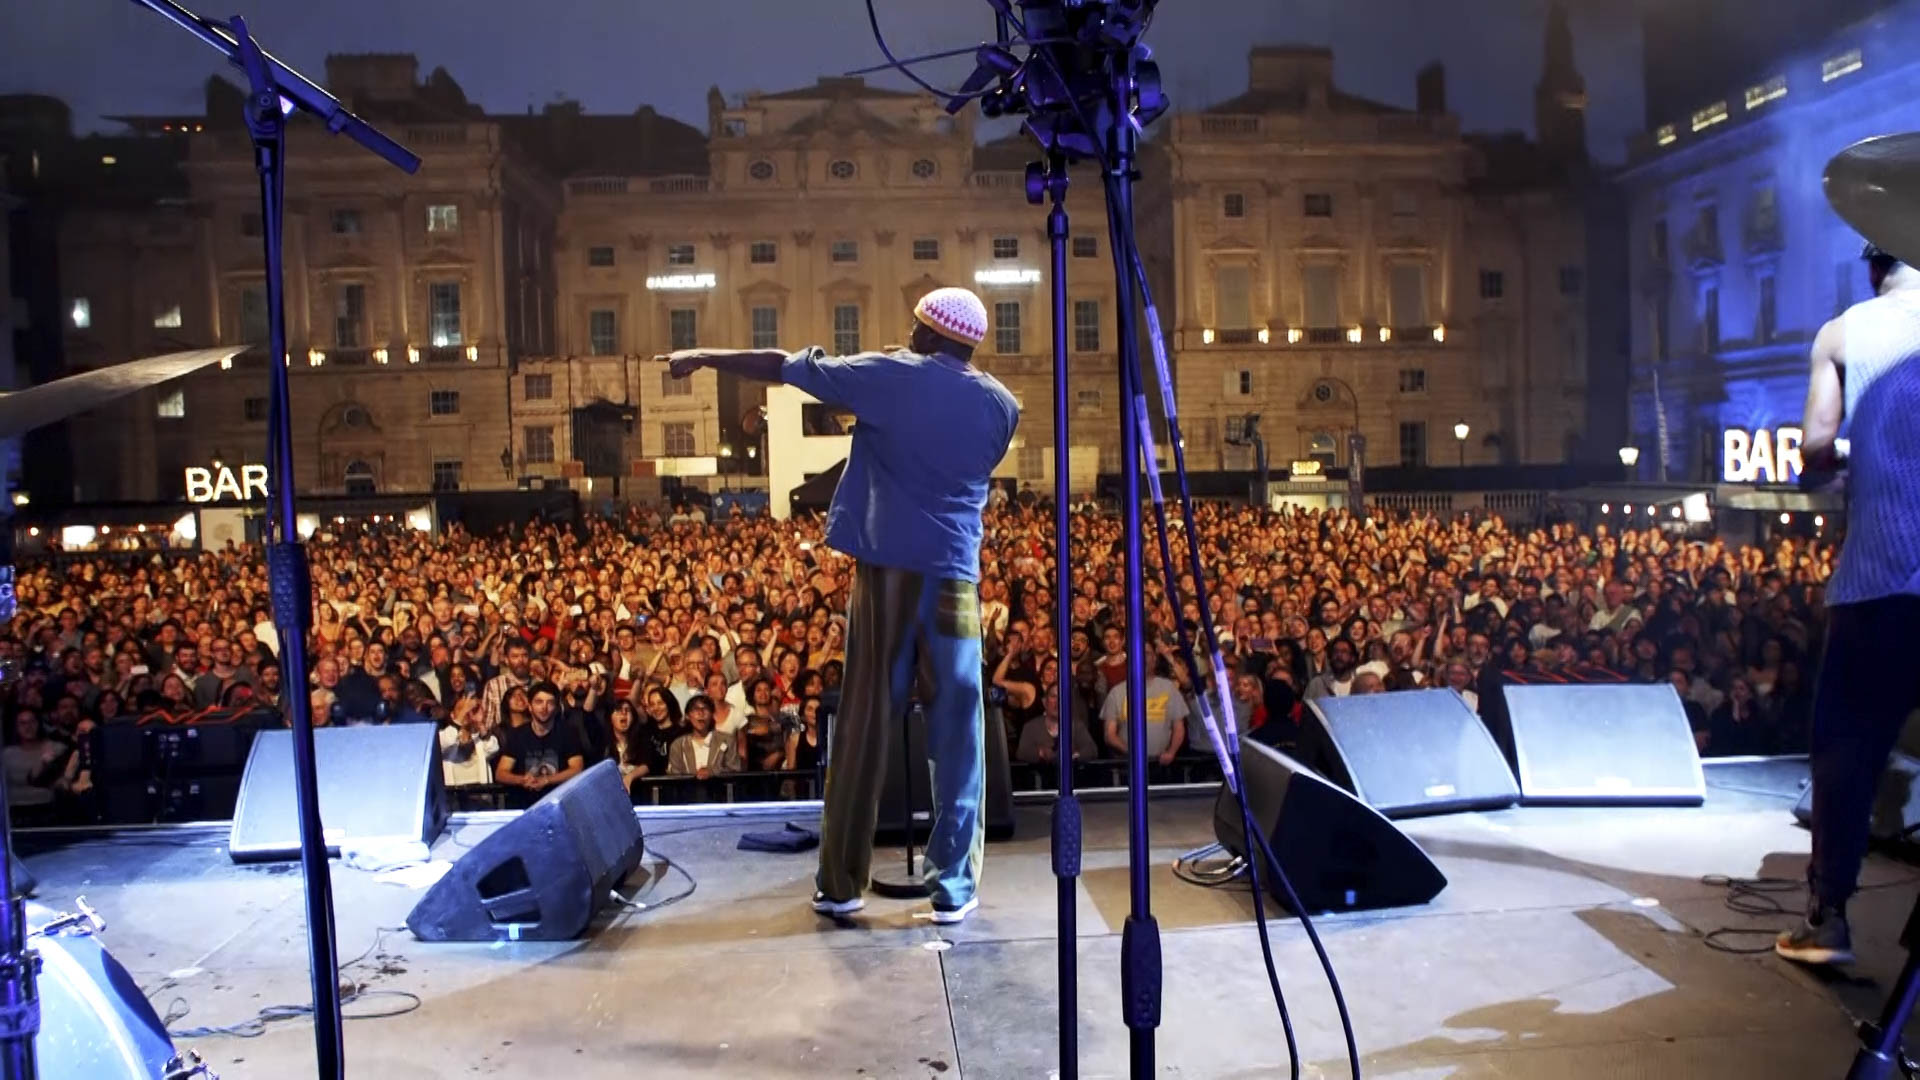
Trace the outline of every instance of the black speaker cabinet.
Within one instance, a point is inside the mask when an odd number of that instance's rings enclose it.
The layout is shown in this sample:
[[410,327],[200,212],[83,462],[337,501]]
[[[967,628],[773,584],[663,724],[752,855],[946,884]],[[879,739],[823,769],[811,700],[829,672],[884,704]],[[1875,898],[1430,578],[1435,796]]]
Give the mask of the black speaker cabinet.
[[1322,698],[1309,703],[1313,719],[1302,736],[1302,760],[1389,818],[1477,809],[1500,809],[1516,804],[1521,794],[1507,763],[1484,724],[1457,692],[1445,689]]
[[1665,683],[1650,685],[1511,685],[1504,688],[1523,804],[1701,805],[1705,799],[1705,780],[1693,733],[1676,691]]
[[[902,769],[908,759],[914,764],[913,789],[913,830],[916,843],[924,841],[931,831],[932,799],[932,771],[926,748],[926,720],[923,708],[910,708],[904,726],[908,743],[904,761],[897,741],[901,728],[890,732],[874,842],[881,845],[905,844],[906,779]],[[986,838],[996,841],[1011,839],[1015,831],[1009,758],[1009,743],[1001,710],[990,707],[985,710],[985,788],[982,809]]]
[[[1250,741],[1242,742],[1242,779],[1255,825],[1263,832],[1308,913],[1419,905],[1431,901],[1447,884],[1445,876],[1417,844],[1384,816],[1293,759],[1266,745]],[[1261,878],[1283,906],[1290,904],[1257,847],[1249,843],[1235,796],[1223,783],[1213,811],[1217,841],[1236,854],[1260,861]]]
[[643,853],[643,832],[615,763],[604,760],[558,787],[461,856],[449,872],[426,893],[407,917],[407,926],[421,941],[568,940],[582,936],[596,911],[640,861]]
[[[443,829],[448,815],[436,727],[422,722],[384,726],[324,727],[314,731],[320,807],[327,846],[331,852],[349,841],[416,840],[430,845]],[[293,736],[291,730],[261,731],[253,741],[234,809],[229,851],[235,863],[298,859],[300,846],[293,768]]]
[[[1874,840],[1890,843],[1912,843],[1920,829],[1920,760],[1900,750],[1891,753],[1886,767],[1878,777],[1869,833]],[[1809,782],[1793,809],[1794,816],[1802,824],[1811,825],[1813,788]]]

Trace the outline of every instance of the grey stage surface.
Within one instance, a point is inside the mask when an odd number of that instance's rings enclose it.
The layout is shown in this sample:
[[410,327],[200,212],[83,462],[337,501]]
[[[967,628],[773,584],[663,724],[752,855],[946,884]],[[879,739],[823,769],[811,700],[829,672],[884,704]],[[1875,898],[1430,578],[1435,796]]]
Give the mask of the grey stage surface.
[[[1849,1016],[1873,1012],[1902,961],[1895,940],[1914,893],[1912,867],[1876,858],[1854,911],[1862,963],[1849,981],[1796,970],[1772,957],[1737,957],[1708,950],[1700,932],[1724,924],[1773,924],[1728,913],[1703,874],[1801,876],[1809,840],[1788,812],[1804,763],[1712,767],[1705,809],[1533,809],[1416,820],[1406,826],[1448,873],[1452,885],[1430,906],[1320,922],[1352,1006],[1370,1078],[1839,1078],[1853,1053]],[[1049,1076],[1054,1062],[1055,897],[1043,807],[1021,808],[1021,840],[989,846],[982,912],[962,928],[939,932],[903,902],[874,901],[852,927],[836,927],[807,911],[813,858],[735,852],[736,834],[779,819],[649,819],[650,844],[699,878],[694,896],[661,910],[619,912],[586,941],[554,945],[428,945],[396,932],[356,975],[424,999],[411,1016],[347,1023],[349,1075],[396,1080],[477,1076],[1032,1078]],[[111,923],[105,941],[163,1007],[177,997],[192,1006],[184,1025],[233,1024],[266,1005],[308,999],[300,883],[296,872],[231,866],[213,836],[188,845],[122,837],[27,856],[52,907],[83,892]],[[1155,908],[1164,932],[1166,991],[1158,1054],[1163,1077],[1285,1077],[1284,1046],[1262,972],[1246,893],[1203,890],[1172,878],[1172,856],[1211,840],[1210,799],[1164,797],[1153,805]],[[1127,1039],[1119,1018],[1118,933],[1126,912],[1124,804],[1088,805],[1088,854],[1080,890],[1083,1077],[1125,1076]],[[1336,1019],[1305,937],[1291,920],[1275,921],[1276,944],[1311,1076],[1347,1076]],[[258,1037],[190,1040],[226,1078],[311,1076],[311,1026],[294,1021]],[[379,928],[400,926],[417,893],[335,866],[343,960],[367,950]],[[685,879],[648,858],[641,902],[684,892]],[[464,825],[435,852],[453,859],[487,827]]]

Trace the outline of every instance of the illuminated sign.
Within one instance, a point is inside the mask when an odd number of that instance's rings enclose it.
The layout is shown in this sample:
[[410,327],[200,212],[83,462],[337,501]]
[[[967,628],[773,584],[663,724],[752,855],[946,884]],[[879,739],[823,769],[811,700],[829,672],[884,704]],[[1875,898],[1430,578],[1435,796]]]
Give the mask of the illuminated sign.
[[268,468],[263,464],[242,465],[237,474],[232,468],[223,465],[212,468],[190,467],[185,469],[187,500],[193,503],[211,503],[227,498],[242,500],[258,497],[264,499],[268,494]]
[[651,276],[646,279],[646,286],[649,290],[678,291],[714,289],[717,285],[716,273],[704,273]]
[[1017,285],[1038,283],[1041,279],[1041,272],[1036,269],[990,269],[977,271],[975,275],[975,283],[985,285]]
[[1316,460],[1297,460],[1290,463],[1290,475],[1295,478],[1322,478],[1323,463]]
[[1723,434],[1723,480],[1728,483],[1792,484],[1796,482],[1803,470],[1801,453],[1802,431],[1798,426],[1783,426],[1770,430],[1726,429]]

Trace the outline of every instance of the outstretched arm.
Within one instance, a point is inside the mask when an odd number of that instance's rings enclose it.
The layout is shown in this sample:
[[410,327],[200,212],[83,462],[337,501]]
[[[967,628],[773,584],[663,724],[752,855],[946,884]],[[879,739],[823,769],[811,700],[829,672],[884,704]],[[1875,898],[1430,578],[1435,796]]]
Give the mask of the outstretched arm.
[[789,354],[776,350],[689,349],[655,356],[655,361],[667,364],[673,378],[684,378],[701,369],[707,368],[748,378],[777,383],[782,382],[782,365]]

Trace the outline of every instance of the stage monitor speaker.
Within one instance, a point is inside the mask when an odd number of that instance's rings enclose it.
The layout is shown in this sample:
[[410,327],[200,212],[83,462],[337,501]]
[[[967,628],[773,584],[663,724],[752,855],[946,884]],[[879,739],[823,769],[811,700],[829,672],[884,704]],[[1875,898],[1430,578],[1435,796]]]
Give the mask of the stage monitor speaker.
[[559,786],[461,856],[409,913],[406,926],[423,941],[568,940],[582,936],[597,909],[640,862],[643,852],[643,831],[615,763],[605,760]]
[[[891,739],[898,737],[899,729],[891,732],[876,824],[875,843],[885,846],[904,844],[906,839],[901,823],[905,817],[906,786],[903,771],[907,759],[917,768],[913,781],[913,827],[916,843],[923,841],[930,832],[932,808],[932,768],[927,756],[925,711],[920,707],[910,709],[904,727],[909,741],[905,759]],[[990,706],[985,712],[985,787],[982,811],[987,839],[998,841],[1011,839],[1015,830],[1008,739],[1001,710]]]
[[[1891,752],[1887,765],[1878,778],[1870,826],[1870,835],[1874,840],[1890,843],[1913,843],[1920,830],[1920,760],[1899,749]],[[1812,786],[1809,782],[1793,809],[1794,817],[1803,824],[1810,825],[1812,817]]]
[[[1387,818],[1280,751],[1250,740],[1242,743],[1242,776],[1254,822],[1263,831],[1307,912],[1360,910],[1425,904],[1447,886],[1446,878],[1422,849]],[[1222,846],[1250,860],[1263,857],[1248,841],[1235,795],[1223,783],[1214,808],[1215,834]],[[1264,860],[1259,868],[1264,882],[1283,906],[1289,902]]]
[[1478,809],[1501,809],[1517,803],[1520,793],[1509,766],[1485,726],[1458,693],[1445,689],[1321,698],[1309,703],[1316,722],[1305,731],[1303,761],[1389,818]]
[[[430,723],[413,723],[384,726],[325,727],[314,730],[320,809],[328,850],[335,853],[345,842],[435,841],[446,823],[447,805],[436,727]],[[229,853],[234,862],[293,860],[300,856],[300,841],[293,770],[293,733],[287,730],[261,731],[253,741],[234,808]]]
[[1511,723],[1522,802],[1532,804],[1701,805],[1705,799],[1705,780],[1694,736],[1677,692],[1667,683],[1648,685],[1509,685],[1503,690]]
[[[167,1075],[186,1075],[168,1071],[176,1053],[164,1025],[130,973],[112,957],[96,937],[85,934],[37,936],[30,942],[42,961],[38,982],[40,1030],[35,1040],[38,1080],[154,1080]],[[26,916],[29,927],[44,927],[57,917],[53,910],[29,903]]]

